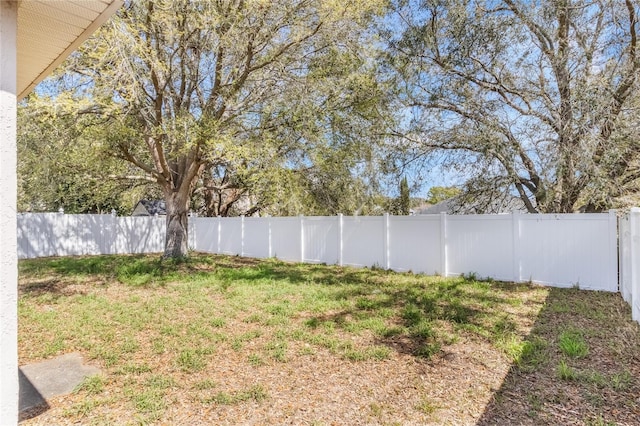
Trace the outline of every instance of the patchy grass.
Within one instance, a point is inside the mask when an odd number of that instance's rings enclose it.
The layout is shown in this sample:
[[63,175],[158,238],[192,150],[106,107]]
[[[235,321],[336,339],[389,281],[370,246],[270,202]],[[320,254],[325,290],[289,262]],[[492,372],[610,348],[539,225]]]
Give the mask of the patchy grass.
[[183,262],[166,262],[152,256],[112,256],[40,259],[20,262],[19,353],[21,365],[76,350],[103,369],[103,374],[82,383],[73,394],[50,402],[51,409],[33,418],[23,414],[24,424],[194,424],[281,423],[316,424],[631,424],[640,414],[637,396],[640,392],[640,332],[618,295],[477,280],[473,275],[459,278],[431,277],[380,270],[286,263],[277,261],[197,254]]

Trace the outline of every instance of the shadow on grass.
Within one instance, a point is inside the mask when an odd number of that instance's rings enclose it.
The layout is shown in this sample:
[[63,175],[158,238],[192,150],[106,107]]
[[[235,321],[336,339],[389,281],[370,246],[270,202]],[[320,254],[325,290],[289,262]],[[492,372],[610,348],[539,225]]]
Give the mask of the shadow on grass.
[[[630,319],[630,310],[619,294],[571,289],[552,288],[549,293],[545,304],[537,317],[531,332],[525,339],[522,352],[511,367],[500,388],[495,392],[476,426],[515,424],[574,424],[589,425],[638,424],[640,414],[640,327]],[[586,356],[576,356],[559,344],[559,336],[568,330],[583,339],[589,349]]]

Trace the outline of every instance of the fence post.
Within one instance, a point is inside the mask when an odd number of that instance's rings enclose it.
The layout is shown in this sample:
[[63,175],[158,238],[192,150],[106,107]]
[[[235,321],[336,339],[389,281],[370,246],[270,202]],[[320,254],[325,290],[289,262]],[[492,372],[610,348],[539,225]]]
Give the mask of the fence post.
[[299,219],[300,240],[300,262],[304,264],[304,216],[300,214]]
[[117,254],[117,236],[118,228],[117,224],[118,220],[117,214],[112,211],[111,218],[111,232],[108,232],[109,246],[109,254]]
[[196,221],[197,215],[191,211],[188,215],[188,241],[189,249],[196,251],[197,249]]
[[217,248],[216,253],[219,254],[221,253],[221,230],[222,226],[221,221],[221,217],[219,216],[217,216]]
[[512,213],[512,242],[513,264],[513,282],[521,282],[521,263],[520,240],[520,213],[515,210]]
[[338,217],[338,264],[339,266],[343,266],[343,231],[344,225],[343,214],[339,212]]
[[274,257],[273,256],[272,241],[272,234],[271,217],[267,217],[268,233],[268,258]]
[[440,212],[440,242],[441,264],[441,269],[440,274],[444,277],[448,277],[447,250],[447,246],[446,242],[447,238],[447,212]]
[[632,319],[636,321],[640,321],[640,292],[640,277],[638,276],[640,269],[638,266],[640,253],[638,250],[638,245],[640,242],[639,222],[640,216],[640,208],[631,208],[629,215],[629,229],[630,233],[629,244],[629,252],[631,291],[631,297]]
[[609,210],[608,225],[609,247],[608,269],[608,278],[609,276],[608,288],[617,288],[618,293],[622,290],[619,284],[618,273],[619,268],[618,261],[618,229],[617,212],[614,208]]
[[628,263],[626,259],[628,241],[626,235],[628,231],[628,228],[626,220],[624,216],[618,218],[618,272],[618,284],[620,292],[625,301],[630,302],[630,297],[628,294],[626,282],[628,276],[627,271],[627,265]]
[[389,213],[385,213],[383,223],[383,265],[386,270],[390,269],[390,265],[389,240]]
[[241,254],[240,252],[241,257],[244,257],[244,245],[245,235],[245,216],[241,214]]

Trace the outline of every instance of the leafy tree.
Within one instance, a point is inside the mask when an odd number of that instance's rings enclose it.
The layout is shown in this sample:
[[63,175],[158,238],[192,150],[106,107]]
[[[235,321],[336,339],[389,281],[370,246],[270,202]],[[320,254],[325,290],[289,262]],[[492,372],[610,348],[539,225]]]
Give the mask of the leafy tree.
[[460,194],[460,189],[456,187],[444,186],[435,186],[430,188],[427,194],[426,202],[432,204],[436,204],[451,198],[455,196]]
[[221,208],[212,215],[267,213],[281,215],[285,214],[330,215],[339,213],[358,214],[375,209],[374,199],[379,190],[377,186],[384,171],[379,165],[382,160],[379,153],[384,141],[384,130],[392,121],[387,90],[384,83],[377,80],[378,62],[370,60],[377,53],[366,47],[365,36],[342,39],[340,46],[336,46],[331,34],[320,34],[314,44],[327,47],[321,55],[316,55],[308,61],[303,84],[291,84],[277,95],[260,112],[260,126],[242,136],[242,144],[235,139],[219,165],[204,175],[210,182],[197,190],[209,195],[214,207]]
[[410,209],[411,203],[409,187],[406,176],[401,181],[400,186],[399,213],[402,215],[410,215]]
[[292,152],[295,148],[280,145],[280,141],[267,137],[263,138],[277,121],[277,111],[270,110],[270,104],[295,86],[303,92],[310,61],[321,56],[339,40],[353,38],[353,30],[363,24],[378,8],[377,2],[359,1],[345,3],[306,0],[286,1],[238,1],[195,2],[186,0],[140,1],[129,1],[105,27],[71,59],[66,69],[75,73],[68,80],[76,97],[89,99],[83,113],[94,113],[108,121],[109,131],[107,141],[115,154],[139,168],[160,187],[167,206],[167,235],[164,257],[181,257],[187,254],[187,215],[194,190],[200,184],[204,192],[215,186],[214,171],[221,167],[237,171],[246,158],[237,163],[231,151],[251,141],[251,149],[263,142],[260,152]]
[[403,23],[403,28],[389,27],[386,34],[389,41],[389,64],[404,89],[401,100],[412,116],[405,128],[397,133],[414,152],[446,152],[450,164],[472,178],[473,188],[488,193],[518,194],[530,212],[572,212],[583,204],[589,212],[611,207],[617,198],[638,189],[637,179],[640,174],[640,141],[637,137],[637,119],[633,110],[638,94],[638,72],[640,68],[637,40],[639,4],[633,0],[546,0],[535,2],[522,0],[474,1],[440,0],[414,1],[394,1],[394,17]]
[[100,138],[86,127],[93,118],[89,116],[73,117],[67,114],[59,114],[49,101],[41,99],[33,93],[26,104],[20,104],[18,110],[18,210],[23,211],[57,211],[62,207],[66,213],[108,213],[114,210],[121,214],[129,214],[134,203],[144,196],[150,194],[149,182],[145,179],[131,179],[136,170],[106,154]]

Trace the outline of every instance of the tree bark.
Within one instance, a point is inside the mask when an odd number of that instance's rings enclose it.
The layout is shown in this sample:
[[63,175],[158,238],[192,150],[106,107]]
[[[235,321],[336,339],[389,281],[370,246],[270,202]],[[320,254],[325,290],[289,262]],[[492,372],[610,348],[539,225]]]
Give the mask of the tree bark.
[[173,192],[169,193],[165,193],[166,213],[166,231],[165,250],[163,256],[166,259],[180,259],[188,256],[188,195]]

